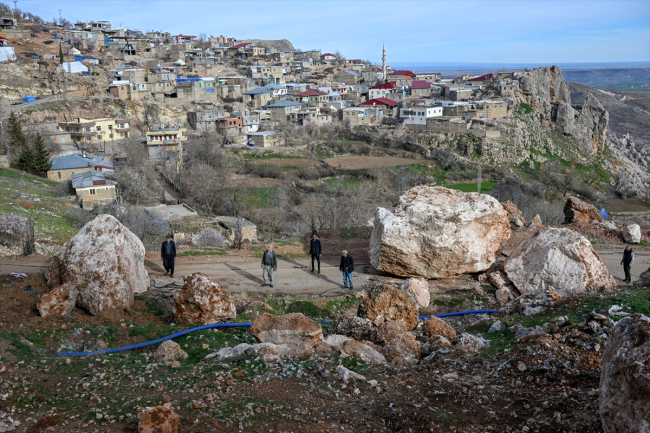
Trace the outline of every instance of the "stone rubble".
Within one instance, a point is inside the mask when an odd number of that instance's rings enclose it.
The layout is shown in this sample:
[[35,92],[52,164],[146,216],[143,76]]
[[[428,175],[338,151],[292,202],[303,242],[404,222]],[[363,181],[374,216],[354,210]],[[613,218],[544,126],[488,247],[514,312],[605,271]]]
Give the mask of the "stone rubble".
[[44,294],[40,299],[37,306],[41,317],[60,316],[68,316],[73,310],[76,304],[78,293],[76,288],[67,283],[66,283],[52,289],[49,293]]
[[177,433],[179,429],[180,418],[171,408],[163,406],[143,408],[139,414],[138,431],[141,433]]

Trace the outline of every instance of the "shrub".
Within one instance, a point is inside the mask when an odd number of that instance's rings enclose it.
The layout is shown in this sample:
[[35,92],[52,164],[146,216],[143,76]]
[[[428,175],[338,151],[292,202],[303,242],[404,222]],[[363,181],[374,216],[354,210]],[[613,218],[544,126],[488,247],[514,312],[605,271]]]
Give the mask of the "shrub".
[[0,214],[0,244],[7,246],[16,244],[22,241],[26,235],[28,230],[26,219],[15,213],[8,213],[4,214]]
[[214,229],[210,228],[203,228],[198,234],[198,238],[197,245],[201,247],[221,247],[226,245],[226,241],[220,232]]

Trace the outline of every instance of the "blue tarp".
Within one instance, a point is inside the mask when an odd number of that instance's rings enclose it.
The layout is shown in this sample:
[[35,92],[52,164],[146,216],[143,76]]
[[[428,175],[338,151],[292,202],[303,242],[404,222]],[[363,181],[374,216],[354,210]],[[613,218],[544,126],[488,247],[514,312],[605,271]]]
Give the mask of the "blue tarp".
[[179,78],[175,80],[178,82],[186,82],[201,81],[201,78]]
[[36,100],[36,98],[31,95],[27,95],[24,99],[24,101],[28,103],[35,102]]
[[601,206],[599,210],[600,213],[603,218],[607,218],[608,217],[608,213],[607,212],[603,206]]
[[57,36],[56,34],[54,37],[55,40],[58,40],[59,38],[58,34]]
[[82,71],[82,76],[89,76],[90,74],[90,72],[88,71]]
[[215,90],[213,89],[206,89],[206,92],[213,93],[215,93]]
[[84,57],[80,56],[74,56],[74,61],[84,61]]

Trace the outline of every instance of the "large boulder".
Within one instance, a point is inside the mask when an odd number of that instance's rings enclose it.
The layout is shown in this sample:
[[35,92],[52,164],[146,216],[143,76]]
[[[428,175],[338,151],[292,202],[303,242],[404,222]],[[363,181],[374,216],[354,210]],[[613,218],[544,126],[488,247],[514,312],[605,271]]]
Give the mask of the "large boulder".
[[177,433],[178,431],[180,419],[179,415],[175,413],[173,409],[163,406],[157,406],[155,407],[148,407],[141,410],[139,418],[138,429],[139,433]]
[[419,308],[428,308],[430,301],[430,295],[429,288],[427,280],[420,278],[408,278],[405,282],[400,285],[400,289],[404,291],[414,297],[418,304]]
[[609,433],[646,432],[650,431],[650,318],[639,314],[635,314],[624,318],[618,322],[608,337],[601,363],[599,408],[604,432]]
[[508,214],[501,204],[491,196],[474,193],[466,193],[441,187],[418,186],[402,195],[395,209],[378,208],[375,215],[374,226],[370,242],[370,262],[378,270],[405,277],[443,278],[484,271],[490,267],[495,259],[495,255],[511,234]]
[[576,197],[571,197],[566,200],[564,207],[564,224],[569,224],[579,222],[585,223],[596,222],[602,222],[604,219],[597,208],[583,201]]
[[323,334],[321,325],[313,320],[300,313],[293,313],[280,316],[264,314],[256,318],[251,327],[251,333],[258,342],[265,343],[296,345],[301,345],[306,344],[312,346],[323,341]]
[[303,342],[299,342],[292,344],[276,344],[268,342],[266,342],[253,346],[250,348],[268,364],[271,363],[287,361],[292,359],[301,358],[314,354],[314,348],[310,344]]
[[375,331],[373,323],[369,319],[356,316],[354,316],[335,323],[331,331],[332,333],[351,337],[357,340],[368,340],[372,339]]
[[400,320],[390,321],[385,322],[378,327],[374,335],[374,342],[380,345],[384,345],[388,343],[395,338],[407,332],[408,328],[404,322]]
[[617,285],[615,281],[588,240],[580,234],[567,228],[546,228],[537,232],[522,242],[510,255],[504,263],[503,268],[508,278],[522,295],[545,295],[548,290],[553,290],[563,296],[576,295],[586,293],[610,292],[616,289]]
[[348,355],[353,356],[371,364],[376,365],[383,365],[386,361],[385,357],[370,343],[365,343],[350,339],[344,342],[341,347],[341,352]]
[[419,359],[421,354],[420,349],[420,344],[412,333],[403,333],[390,341],[383,349],[383,353],[388,361],[396,365],[414,364]]
[[147,289],[150,281],[144,265],[145,249],[139,238],[112,216],[108,215],[100,215],[88,223],[69,241],[63,246],[58,255],[54,257],[46,273],[47,283],[51,289],[66,283],[78,291],[77,305],[94,315],[101,315],[104,311],[114,309],[128,309],[133,305],[135,293],[144,293]]
[[185,284],[182,289],[174,293],[172,300],[173,308],[173,319],[176,324],[211,324],[218,323],[226,319],[234,319],[236,316],[236,309],[231,294],[209,279],[209,277],[201,273],[194,273],[186,278]]
[[156,351],[152,353],[151,358],[155,360],[166,361],[173,361],[179,359],[188,359],[188,354],[183,350],[179,344],[171,340],[167,340],[160,344]]
[[641,230],[639,224],[630,224],[625,226],[622,230],[623,237],[626,243],[637,244],[635,243],[640,243],[641,239]]
[[75,306],[78,294],[76,288],[66,283],[54,288],[52,291],[43,295],[40,299],[37,306],[41,317],[60,316],[66,316],[71,313]]
[[412,330],[417,326],[418,316],[418,307],[414,299],[409,295],[403,291],[391,285],[377,285],[364,294],[361,298],[357,313],[359,317],[369,319],[376,327],[387,321],[400,320],[404,322],[408,330]]

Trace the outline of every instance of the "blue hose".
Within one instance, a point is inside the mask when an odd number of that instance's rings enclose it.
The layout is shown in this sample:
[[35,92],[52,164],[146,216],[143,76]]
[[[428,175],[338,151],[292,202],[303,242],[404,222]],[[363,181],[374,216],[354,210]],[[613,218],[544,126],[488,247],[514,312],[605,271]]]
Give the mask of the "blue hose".
[[[253,323],[247,322],[239,323],[221,323],[205,325],[185,330],[154,340],[133,345],[99,351],[77,352],[57,352],[57,355],[64,356],[78,356],[97,355],[114,353],[124,351],[132,350],[156,344],[182,336],[191,333],[208,329],[223,328],[246,327],[251,327]],[[433,316],[438,318],[471,314],[488,314],[499,313],[499,310],[471,310],[444,314]],[[419,320],[429,319],[432,316],[420,316]],[[333,321],[322,321],[323,324],[331,324]]]

